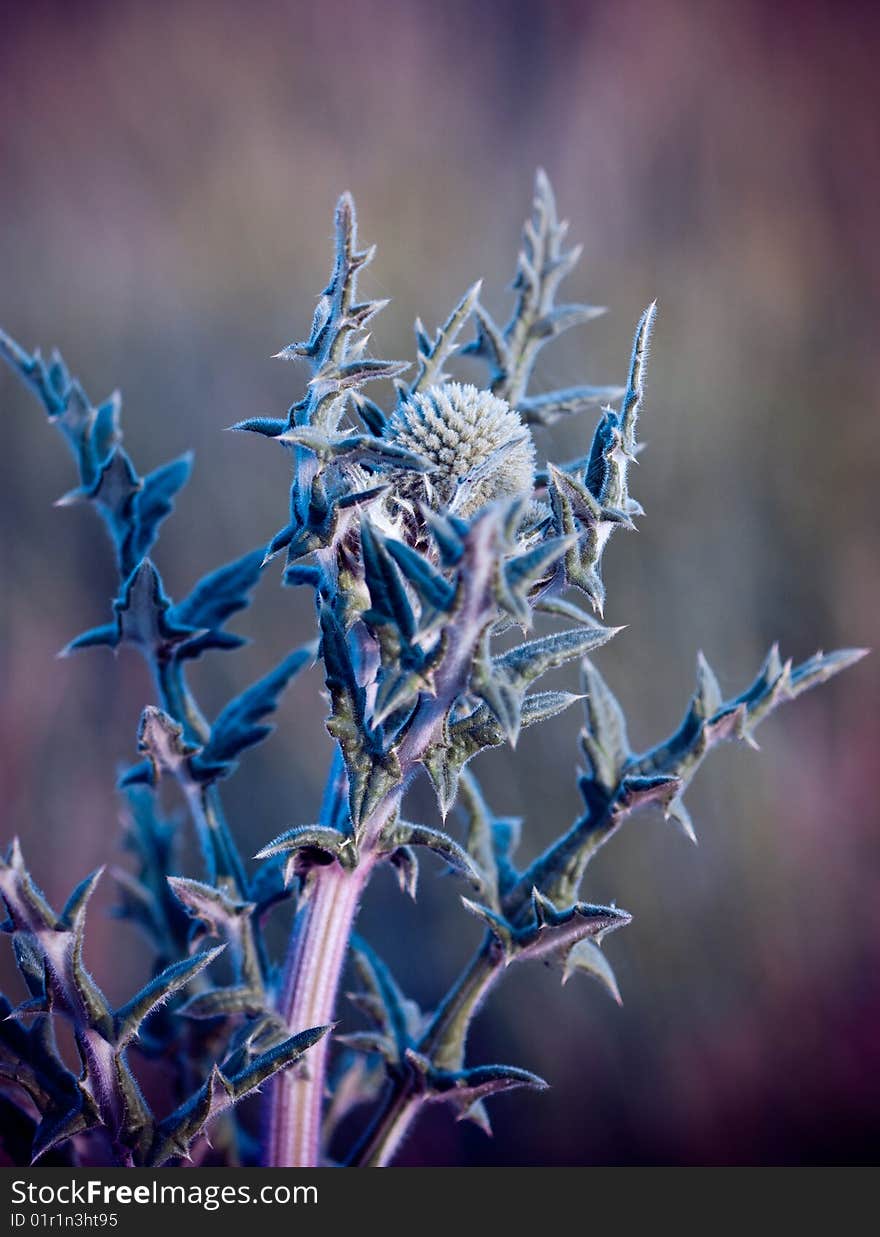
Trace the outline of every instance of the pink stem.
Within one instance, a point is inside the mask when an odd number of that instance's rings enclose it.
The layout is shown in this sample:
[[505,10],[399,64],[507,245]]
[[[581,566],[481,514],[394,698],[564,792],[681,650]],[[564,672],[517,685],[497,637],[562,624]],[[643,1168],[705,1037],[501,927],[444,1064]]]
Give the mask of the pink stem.
[[[372,865],[368,857],[352,872],[334,864],[314,874],[309,884],[306,903],[298,912],[278,1009],[292,1033],[332,1022],[340,978],[355,917]],[[274,1080],[270,1099],[265,1164],[272,1167],[318,1167],[321,1155],[321,1123],[329,1039],[327,1035],[310,1049],[301,1068],[288,1070]]]

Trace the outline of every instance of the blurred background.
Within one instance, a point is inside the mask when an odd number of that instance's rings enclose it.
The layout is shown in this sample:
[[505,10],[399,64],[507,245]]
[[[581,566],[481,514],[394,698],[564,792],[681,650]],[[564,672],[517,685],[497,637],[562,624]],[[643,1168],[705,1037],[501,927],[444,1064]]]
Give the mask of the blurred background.
[[[59,347],[95,401],[122,387],[127,444],[141,472],[192,446],[198,467],[156,552],[169,591],[180,596],[201,573],[264,542],[286,520],[287,456],[264,440],[221,432],[246,415],[279,415],[302,393],[303,371],[267,358],[304,333],[329,269],[333,202],[343,188],[355,192],[363,239],[380,247],[363,287],[393,300],[374,333],[377,355],[413,356],[412,319],[436,325],[475,277],[484,275],[488,306],[502,314],[536,165],[546,166],[585,257],[566,294],[610,306],[607,316],[544,353],[534,388],[623,380],[636,316],[653,296],[661,302],[642,431],[649,445],[632,486],[648,512],[637,535],[616,537],[606,557],[607,621],[628,627],[597,659],[627,709],[635,746],[652,744],[676,725],[691,690],[698,647],[732,693],[749,682],[773,638],[798,659],[824,646],[876,644],[880,590],[876,562],[878,249],[877,20],[863,4],[450,0],[442,5],[394,0],[50,5],[3,5],[0,76],[0,323],[26,346]],[[553,1090],[496,1100],[494,1141],[438,1108],[413,1134],[402,1164],[771,1164],[876,1162],[880,1129],[880,835],[876,805],[877,657],[778,713],[761,731],[762,753],[731,747],[714,754],[689,794],[699,848],[650,813],[637,817],[591,866],[583,896],[625,905],[635,920],[607,945],[625,997],[620,1010],[589,980],[560,987],[558,973],[536,965],[516,969],[474,1026],[470,1062],[516,1062],[547,1077]],[[53,655],[78,631],[106,620],[114,584],[111,554],[89,512],[50,506],[73,483],[69,457],[29,397],[0,370],[2,559],[0,765],[5,836],[19,833],[36,876],[56,903],[96,863],[119,862],[115,769],[133,758],[137,718],[151,691],[138,656],[97,651],[60,662]],[[226,795],[235,830],[247,852],[316,811],[328,749],[314,672],[288,692],[275,736],[247,759]],[[381,873],[371,889],[360,925],[414,997],[430,1007],[480,938],[452,882],[426,863],[417,908]],[[524,815],[527,859],[577,815],[578,718],[571,712],[475,764],[498,812]],[[209,713],[312,631],[309,596],[280,589],[274,566],[238,629],[260,639],[242,652],[197,664],[194,685]],[[87,961],[112,998],[143,981],[149,961],[128,928],[94,915]],[[582,453],[594,426],[582,421],[543,432],[540,445],[558,459]],[[431,794],[417,786],[411,813],[435,820]]]

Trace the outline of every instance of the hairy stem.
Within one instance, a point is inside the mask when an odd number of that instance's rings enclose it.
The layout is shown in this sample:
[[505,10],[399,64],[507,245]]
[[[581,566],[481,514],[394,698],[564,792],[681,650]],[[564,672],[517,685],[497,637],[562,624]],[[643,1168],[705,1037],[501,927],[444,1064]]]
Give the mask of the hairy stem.
[[193,781],[183,780],[182,786],[195,828],[210,884],[225,885],[238,896],[245,899],[248,893],[247,877],[237,848],[232,838],[223,810],[219,791],[216,785],[203,786]]
[[164,710],[183,726],[186,740],[200,744],[206,742],[210,734],[210,727],[199,707],[186,681],[183,668],[179,662],[171,658],[152,655],[149,659],[159,698]]
[[[288,952],[278,1010],[292,1033],[333,1021],[339,983],[360,901],[377,857],[365,852],[358,866],[349,872],[336,863],[312,872],[306,887],[304,902],[297,915]],[[326,1037],[313,1046],[302,1068],[285,1072],[274,1080],[270,1090],[263,1162],[272,1167],[312,1167],[320,1165],[322,1108],[325,1092],[329,1045]],[[341,756],[337,748],[328,778],[321,814],[322,823],[338,825],[347,812],[347,781]],[[400,795],[399,789],[386,797],[373,814],[365,831],[375,834],[396,809]]]
[[490,990],[504,969],[503,959],[491,934],[487,934],[481,946],[465,967],[435,1012],[429,1025],[419,1041],[419,1050],[428,1055],[439,1068],[454,1070],[461,1068],[468,1027],[483,1004]]
[[[440,1068],[454,1070],[461,1068],[468,1027],[503,971],[503,961],[490,934],[478,949],[439,1005],[417,1048]],[[415,1071],[392,1081],[387,1091],[382,1105],[350,1159],[351,1166],[382,1167],[391,1163],[420,1112],[425,1098],[416,1088]]]
[[390,1085],[386,1098],[386,1102],[378,1118],[371,1126],[350,1161],[350,1166],[365,1167],[384,1167],[389,1166],[407,1135],[422,1105],[423,1097],[414,1091],[412,1082],[410,1078]]
[[[350,873],[334,863],[311,876],[305,904],[299,911],[291,943],[278,1010],[292,1033],[332,1021],[339,982],[356,913],[372,867],[369,858]],[[302,1069],[287,1071],[275,1079],[271,1087],[264,1159],[267,1167],[316,1167],[320,1161],[321,1112],[324,1095],[328,1045],[326,1036],[313,1046]]]

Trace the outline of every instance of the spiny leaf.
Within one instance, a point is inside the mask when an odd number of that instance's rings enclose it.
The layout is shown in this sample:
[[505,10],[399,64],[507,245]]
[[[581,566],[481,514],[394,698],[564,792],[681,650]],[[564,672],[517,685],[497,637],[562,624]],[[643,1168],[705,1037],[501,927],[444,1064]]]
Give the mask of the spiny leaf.
[[275,711],[280,695],[296,674],[313,662],[316,654],[316,645],[310,644],[293,651],[273,670],[248,688],[224,707],[212,726],[209,740],[193,761],[194,771],[203,776],[226,775],[232,768],[243,750],[260,742],[272,732],[274,726],[261,723],[263,718]]
[[332,1028],[328,1025],[308,1029],[291,1036],[275,1046],[253,1058],[245,1068],[233,1075],[230,1079],[236,1100],[260,1085],[279,1071],[287,1068],[297,1060]]
[[750,739],[752,729],[779,704],[793,697],[792,683],[803,683],[805,688],[856,662],[863,653],[859,650],[843,650],[840,654],[820,655],[796,668],[782,662],[774,645],[754,683],[740,696],[722,703],[710,717],[702,716],[715,691],[702,666],[698,666],[698,689],[679,728],[671,736],[638,757],[629,752],[624,720],[618,704],[593,667],[584,664],[588,691],[588,728],[582,738],[591,767],[580,783],[587,807],[584,817],[532,864],[521,879],[520,887],[532,881],[570,897],[576,890],[588,861],[630,813],[646,803],[658,802],[691,840],[696,840],[692,822],[681,797],[708,752],[720,742],[736,738]]
[[571,944],[586,938],[598,938],[630,922],[631,917],[628,913],[613,906],[604,906],[578,902],[560,911],[548,897],[533,888],[532,901],[536,926],[529,925],[516,931],[516,942],[520,956],[534,958],[560,952]]
[[527,424],[550,425],[563,417],[573,416],[619,398],[624,394],[624,388],[617,386],[579,386],[551,391],[545,394],[521,399],[516,408]]
[[564,985],[574,974],[581,973],[591,976],[601,983],[619,1006],[623,1003],[615,975],[603,951],[590,938],[584,938],[574,944],[566,956],[562,981]]
[[246,984],[213,988],[195,994],[187,999],[177,1011],[181,1016],[195,1020],[242,1015],[252,1018],[262,1011],[266,995],[256,987]]
[[526,729],[533,725],[539,724],[556,716],[582,699],[580,695],[563,691],[536,692],[526,696],[523,702],[521,721],[522,728]]
[[567,329],[587,321],[602,311],[591,306],[555,304],[558,285],[574,267],[580,257],[581,247],[563,248],[567,225],[558,218],[553,192],[546,174],[540,169],[536,176],[532,216],[525,222],[514,284],[517,300],[511,317],[502,331],[478,304],[474,311],[477,322],[477,338],[461,351],[483,358],[488,363],[493,392],[518,407],[525,397],[530,376],[541,346]]
[[502,914],[495,911],[491,908],[470,899],[462,897],[461,902],[465,909],[482,921],[498,942],[506,959],[509,961],[515,951],[515,930]]
[[[506,732],[487,706],[482,706],[470,716],[452,724],[449,729],[453,747],[458,751],[465,762],[485,748],[499,745],[507,740]],[[520,728],[525,729],[550,719],[582,699],[580,695],[562,691],[534,692],[523,699],[520,717]]]
[[[839,649],[829,654],[819,653],[794,668],[791,673],[791,693],[794,698],[814,686],[825,682],[841,671],[855,664],[870,652],[868,648]],[[748,702],[750,717],[754,712],[752,705]]]
[[72,641],[63,652],[67,653],[97,644],[107,644],[114,647],[125,640],[136,645],[148,652],[166,652],[200,634],[196,628],[182,621],[171,611],[171,604],[164,591],[160,575],[149,559],[143,559],[123,585],[119,598],[114,603],[115,623],[105,627],[93,629]]
[[612,906],[603,906],[578,902],[561,910],[546,896],[533,887],[531,894],[531,919],[513,922],[502,913],[496,913],[490,908],[463,898],[462,902],[466,909],[480,918],[498,942],[507,963],[517,958],[537,958],[561,952],[583,938],[598,937],[630,922],[630,914]]
[[335,1037],[337,1043],[351,1050],[367,1054],[375,1054],[380,1056],[390,1065],[396,1064],[399,1060],[397,1047],[392,1038],[377,1031],[357,1031],[339,1035]]
[[44,1115],[66,1113],[77,1100],[78,1080],[62,1062],[58,1053],[52,1018],[38,1015],[28,1027],[15,1018],[14,1011],[6,997],[0,995],[0,1077],[23,1088],[38,1111]]
[[263,550],[255,550],[209,573],[196,585],[188,596],[172,608],[171,617],[176,623],[196,629],[220,630],[233,614],[247,607],[250,603],[250,595],[260,578],[263,560]]
[[659,803],[666,814],[670,815],[670,807],[675,801],[683,787],[682,779],[674,775],[661,774],[650,776],[627,776],[622,779],[615,801],[614,810],[629,813],[650,803]]
[[54,930],[58,925],[58,919],[45,897],[36,885],[26,867],[18,838],[14,838],[5,858],[0,858],[0,892],[6,905],[12,927],[19,930],[38,933],[44,929]]
[[442,564],[446,567],[453,567],[458,565],[464,555],[467,525],[456,517],[435,512],[424,504],[420,504],[419,511],[430,531],[439,551]]
[[352,958],[358,978],[363,988],[362,995],[370,1000],[373,1018],[381,1032],[389,1037],[396,1050],[397,1060],[402,1059],[407,1048],[420,1031],[422,1019],[421,1012],[416,1004],[405,997],[388,967],[375,951],[359,935],[352,939]]
[[289,868],[288,877],[297,874],[305,874],[314,863],[327,864],[335,860],[345,869],[350,870],[357,866],[359,856],[357,846],[354,838],[331,827],[318,824],[293,828],[280,835],[256,854],[255,858],[261,860],[281,855],[291,855],[293,866]]
[[482,700],[497,723],[504,737],[511,746],[516,745],[520,729],[523,691],[517,688],[503,668],[494,667],[485,644],[473,662],[469,684],[470,691]]
[[589,627],[595,627],[600,626],[592,615],[566,598],[553,595],[545,594],[534,601],[533,608],[537,611],[568,620],[572,620]]
[[345,761],[349,786],[349,805],[352,822],[356,830],[389,791],[399,784],[403,774],[395,750],[384,750],[382,732],[374,730],[367,722],[365,716],[366,696],[356,677],[345,631],[329,605],[322,603],[319,616],[322,630],[321,651],[325,665],[326,683],[331,698],[332,712],[326,724],[329,733],[338,742]]
[[[96,468],[103,461],[104,453],[97,458],[93,436],[96,423],[96,414],[80,383],[71,377],[59,353],[53,352],[50,364],[46,364],[38,349],[31,355],[4,332],[0,330],[0,355],[42,403],[51,422],[60,429],[78,465],[82,484],[87,487],[94,479]],[[101,420],[99,441],[103,448],[107,445],[107,413]]]
[[381,408],[373,401],[360,392],[355,392],[352,398],[352,403],[358,415],[364,424],[368,432],[375,437],[383,437],[388,424],[388,418]]
[[186,1156],[193,1141],[205,1128],[209,1122],[262,1083],[295,1062],[329,1030],[327,1025],[300,1032],[253,1058],[246,1067],[227,1078],[216,1066],[208,1080],[198,1092],[159,1124],[147,1163],[158,1168],[174,1156]]
[[337,364],[324,365],[311,381],[315,384],[324,383],[332,384],[336,391],[346,391],[351,388],[357,388],[370,381],[392,379],[409,369],[409,363],[375,358],[356,356],[351,359]]
[[101,1116],[91,1097],[81,1088],[77,1088],[77,1094],[73,1105],[65,1111],[59,1112],[51,1109],[43,1118],[35,1130],[31,1151],[31,1165],[35,1165],[37,1161],[69,1139],[95,1128],[101,1124]]
[[288,422],[286,418],[254,417],[235,423],[229,428],[233,431],[247,431],[257,433],[265,437],[278,438],[288,427]]
[[221,888],[188,878],[168,876],[167,881],[174,895],[185,909],[188,915],[206,925],[213,935],[223,935],[242,917],[250,914],[255,908],[255,903],[243,901]]
[[554,307],[531,324],[529,334],[534,339],[548,339],[553,338],[576,326],[584,325],[605,313],[605,307],[576,304],[562,304]]
[[480,873],[474,866],[468,853],[453,839],[443,832],[424,825],[399,820],[383,839],[383,846],[387,849],[395,849],[400,846],[412,847],[421,846],[431,850],[447,863],[455,871],[465,877],[478,889],[482,883]]
[[143,1022],[223,952],[226,946],[222,945],[166,967],[162,972],[149,982],[133,997],[115,1012],[114,1021],[117,1047],[122,1048],[137,1036]]
[[496,829],[498,822],[488,805],[476,778],[470,770],[464,769],[459,784],[462,805],[467,823],[467,835],[466,848],[473,865],[480,876],[480,887],[484,896],[488,898],[491,908],[496,911],[500,910],[500,896],[497,847],[498,835]]
[[[344,460],[351,463],[362,463],[380,465],[393,465],[398,468],[427,473],[434,471],[435,467],[430,460],[407,449],[392,441],[367,434],[350,433],[346,434],[326,434],[312,426],[298,426],[286,431],[278,440],[284,443],[304,447],[323,459]],[[387,377],[401,370],[397,367],[382,373],[373,373],[372,377]]]
[[134,501],[134,524],[128,550],[132,566],[148,553],[155,541],[160,524],[173,510],[174,498],[186,483],[191,473],[193,456],[190,451],[182,456],[164,465],[147,475]]
[[722,693],[716,677],[701,650],[697,659],[697,688],[693,704],[695,711],[704,718],[708,718],[715,714],[721,707],[723,699]]
[[34,936],[25,931],[13,932],[12,940],[15,963],[32,998],[23,1006],[18,1006],[14,1012],[19,1016],[23,1012],[49,1012],[51,998],[46,986],[46,959]]
[[199,751],[197,747],[185,741],[183,726],[157,706],[149,705],[143,710],[138,732],[138,750],[146,754],[153,768],[153,784],[157,781],[162,773],[169,773],[175,776],[179,775],[195,753]]
[[[113,1025],[105,997],[85,967],[82,957],[85,907],[89,895],[100,873],[95,874],[86,886],[75,891],[70,929],[60,922],[28,873],[16,839],[5,861],[0,861],[0,891],[11,921],[4,927],[32,936],[32,946],[45,956],[46,1003],[59,1008],[81,1029],[92,1028],[105,1038]],[[27,966],[35,980],[34,968],[29,959]],[[18,955],[24,962],[25,956],[19,947]],[[33,948],[26,952],[32,956]]]
[[120,391],[116,390],[96,409],[91,435],[91,442],[95,459],[102,460],[123,440],[120,421],[122,400]]
[[66,393],[71,383],[59,355],[60,366],[47,367],[39,351],[29,354],[12,337],[0,329],[0,354],[9,365],[41,401],[50,417],[55,417],[64,411]]
[[116,447],[97,465],[90,483],[79,486],[65,494],[54,503],[55,507],[67,507],[86,501],[96,503],[116,542],[121,544],[130,528],[132,521],[132,501],[144,485],[130,458],[122,448]]
[[421,555],[402,542],[388,537],[384,543],[386,549],[416,593],[424,609],[435,610],[446,613],[452,605],[455,595],[455,586],[448,581]]
[[644,373],[647,362],[652,332],[655,323],[657,306],[655,300],[643,313],[638,324],[634,341],[627,386],[621,405],[620,419],[623,436],[624,450],[631,453],[635,444],[635,434],[637,419],[644,393]]
[[[400,712],[410,712],[415,705],[419,692],[428,687],[429,683],[423,670],[405,669],[399,672],[394,669],[394,661],[382,667],[372,714],[373,726],[384,726],[392,716]],[[389,731],[393,732],[393,726],[388,726]]]
[[419,370],[406,396],[410,396],[432,385],[440,385],[448,379],[442,368],[454,354],[460,332],[473,311],[479,296],[482,281],[478,281],[466,292],[432,340],[428,338],[419,320],[416,324]]
[[[485,748],[499,745],[507,741],[507,734],[487,705],[482,704],[474,713],[448,724],[444,735],[421,757],[421,763],[429,775],[437,796],[439,810],[445,819],[456,798],[459,777],[466,764]],[[583,697],[567,692],[537,692],[523,698],[520,718],[520,728],[524,729],[552,718]]]
[[676,824],[687,839],[697,845],[697,838],[691,816],[680,795],[676,794],[665,804],[665,818],[671,820]]
[[429,776],[436,795],[438,808],[444,822],[456,799],[459,777],[467,759],[466,755],[453,749],[449,743],[441,741],[426,752],[422,759],[422,764]]
[[105,869],[103,865],[82,880],[72,892],[64,906],[58,920],[59,925],[70,931],[81,931],[84,925],[86,910],[91,897]]
[[474,307],[474,315],[478,332],[474,340],[460,347],[461,354],[478,357],[486,361],[490,368],[493,383],[502,379],[510,367],[510,354],[502,330],[483,306],[478,302]]
[[548,493],[563,532],[570,536],[574,530],[574,525],[568,525],[561,518],[560,502],[567,504],[566,510],[582,525],[589,528],[597,526],[603,519],[603,509],[598,499],[582,481],[548,461]]
[[388,859],[395,871],[401,891],[415,900],[417,895],[419,872],[419,866],[418,857],[411,846],[398,846],[388,854]]
[[546,581],[551,576],[551,570],[555,565],[577,541],[576,535],[565,537],[557,537],[544,539],[528,550],[508,560],[504,566],[505,579],[508,587],[524,596],[542,581]]
[[619,632],[622,628],[580,627],[548,635],[518,646],[494,659],[493,665],[505,674],[512,685],[523,689],[547,672],[572,660],[583,658],[587,653],[604,644]]
[[370,594],[371,608],[365,618],[372,624],[391,624],[399,630],[404,640],[411,640],[415,632],[415,618],[397,567],[390,558],[385,540],[372,527],[368,521],[362,521],[360,531],[365,582]]
[[471,1119],[472,1108],[490,1096],[521,1087],[528,1087],[539,1091],[547,1089],[548,1085],[542,1078],[526,1070],[511,1066],[490,1065],[455,1071],[449,1071],[430,1068],[427,1079],[430,1090],[426,1098],[430,1101],[451,1102],[459,1111],[459,1119]]
[[616,698],[592,663],[585,659],[583,663],[583,678],[587,727],[582,733],[582,744],[591,766],[591,775],[601,785],[608,788],[616,787],[621,773],[631,754],[627,733],[625,716]]

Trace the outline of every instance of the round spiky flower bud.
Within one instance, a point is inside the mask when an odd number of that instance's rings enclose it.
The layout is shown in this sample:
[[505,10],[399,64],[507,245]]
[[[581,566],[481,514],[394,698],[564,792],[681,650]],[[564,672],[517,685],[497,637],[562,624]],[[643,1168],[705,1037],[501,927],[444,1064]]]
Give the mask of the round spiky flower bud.
[[401,474],[395,487],[403,497],[416,497],[415,486],[434,504],[448,507],[465,518],[495,499],[531,495],[534,485],[535,449],[531,434],[518,414],[506,401],[470,384],[451,383],[433,386],[405,401],[393,414],[386,434],[398,444],[430,460],[436,470],[427,477],[416,474]]

